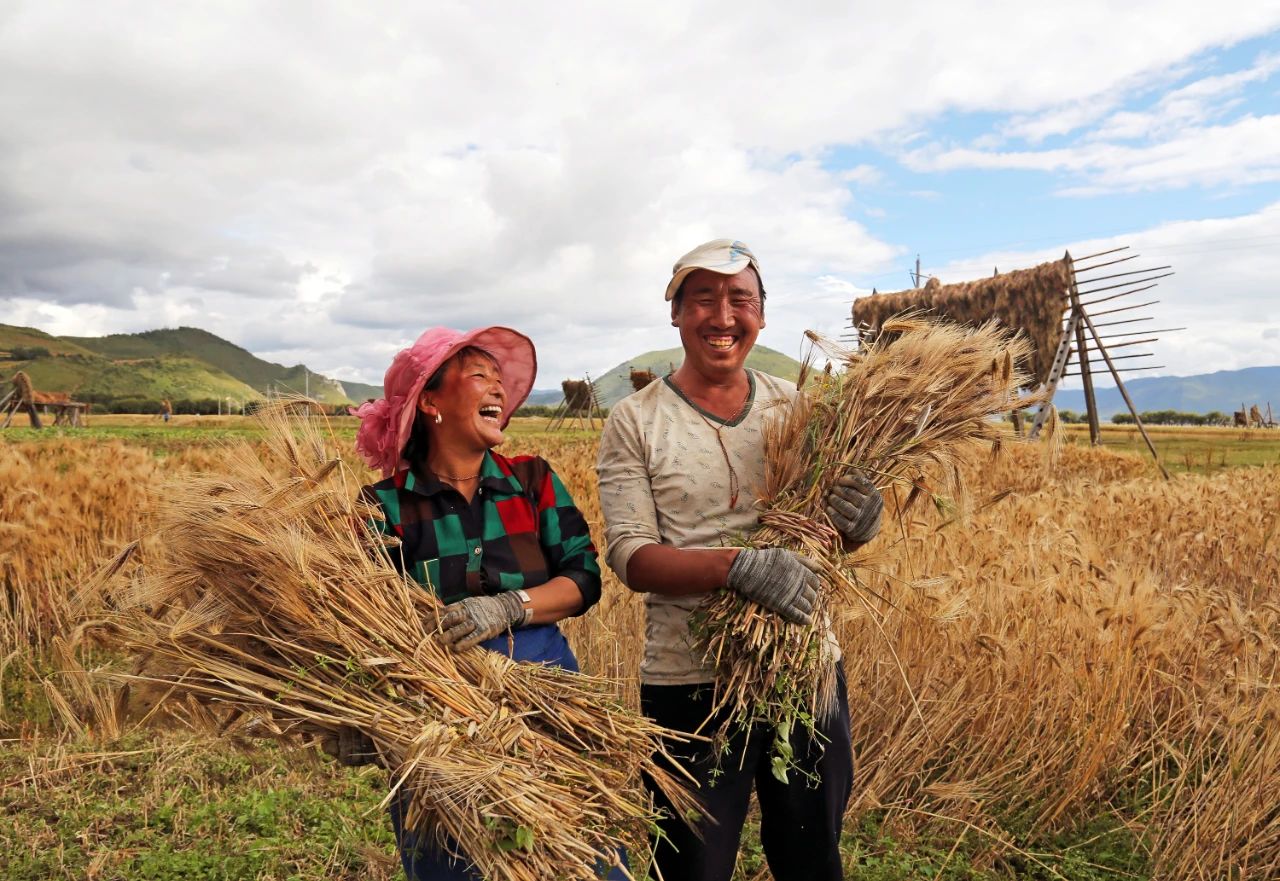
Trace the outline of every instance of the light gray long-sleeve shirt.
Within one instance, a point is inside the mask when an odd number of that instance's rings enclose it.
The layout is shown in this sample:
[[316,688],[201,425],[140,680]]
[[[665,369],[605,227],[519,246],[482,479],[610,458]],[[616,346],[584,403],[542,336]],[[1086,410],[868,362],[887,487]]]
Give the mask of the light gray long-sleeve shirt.
[[[667,379],[656,381],[613,406],[601,439],[597,467],[601,505],[606,525],[607,563],[626,584],[628,561],[638,549],[653,542],[679,548],[715,548],[740,544],[758,525],[757,495],[765,474],[762,429],[766,421],[785,414],[798,393],[793,382],[748,369],[751,390],[744,411],[735,422],[725,423],[685,399]],[[669,596],[646,593],[646,644],[640,672],[643,683],[666,685],[706,683],[714,680],[712,669],[704,664],[689,635],[689,617],[706,595]],[[716,426],[740,482],[737,504],[732,506],[729,471],[716,435]]]

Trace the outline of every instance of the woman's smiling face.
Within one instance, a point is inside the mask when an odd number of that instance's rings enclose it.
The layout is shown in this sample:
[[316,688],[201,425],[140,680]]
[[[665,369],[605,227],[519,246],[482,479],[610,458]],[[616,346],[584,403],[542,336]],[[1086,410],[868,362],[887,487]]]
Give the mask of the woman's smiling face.
[[[476,450],[493,448],[503,442],[502,415],[506,402],[506,396],[499,367],[491,357],[481,353],[468,352],[449,361],[439,386],[436,390],[424,390],[419,400],[419,408],[427,415],[432,444],[447,448]],[[436,413],[441,418],[439,423],[434,422]]]

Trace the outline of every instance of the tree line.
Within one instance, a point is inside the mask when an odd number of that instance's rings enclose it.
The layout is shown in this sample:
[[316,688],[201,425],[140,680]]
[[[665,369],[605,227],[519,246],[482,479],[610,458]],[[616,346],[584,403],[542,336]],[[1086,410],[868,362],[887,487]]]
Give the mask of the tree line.
[[[93,412],[112,414],[161,414],[164,408],[163,401],[151,397],[134,395],[114,396],[90,393],[76,396],[81,400],[92,405]],[[214,415],[229,412],[226,398],[176,398],[170,400],[173,415]],[[513,414],[518,417],[552,418],[558,406],[539,404],[522,406]],[[335,416],[348,415],[348,404],[321,404],[327,415]],[[264,403],[264,399],[243,402],[243,412],[249,416]],[[241,402],[233,400],[231,411],[238,412],[241,408]],[[602,407],[597,416],[607,414],[607,409]]]
[[[1228,426],[1232,424],[1232,417],[1217,410],[1204,413],[1165,409],[1139,412],[1143,424],[1175,426]],[[1069,410],[1059,410],[1058,417],[1063,423],[1083,423],[1087,421],[1087,415]],[[1110,421],[1117,425],[1130,425],[1135,423],[1131,413],[1125,412],[1114,414]]]

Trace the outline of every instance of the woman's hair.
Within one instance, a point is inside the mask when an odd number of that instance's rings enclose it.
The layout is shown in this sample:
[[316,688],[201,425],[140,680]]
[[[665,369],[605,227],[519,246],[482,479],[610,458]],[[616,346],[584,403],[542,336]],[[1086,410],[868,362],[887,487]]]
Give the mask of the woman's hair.
[[[428,417],[421,410],[417,409],[417,401],[414,401],[415,414],[409,438],[402,451],[402,456],[413,468],[426,462],[429,440],[428,429]],[[454,364],[460,364],[468,358],[475,356],[482,357],[497,365],[496,359],[487,351],[476,346],[466,346],[445,361],[429,378],[423,387],[423,391],[437,391],[442,385],[446,371]]]

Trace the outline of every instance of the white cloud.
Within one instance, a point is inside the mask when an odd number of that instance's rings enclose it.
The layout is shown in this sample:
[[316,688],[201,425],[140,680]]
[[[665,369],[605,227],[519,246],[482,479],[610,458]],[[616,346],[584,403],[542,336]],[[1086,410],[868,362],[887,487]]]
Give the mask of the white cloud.
[[[1132,312],[1133,316],[1154,315],[1153,328],[1188,327],[1186,331],[1167,334],[1149,348],[1156,354],[1152,362],[1166,367],[1149,375],[1185,375],[1259,365],[1280,365],[1274,326],[1259,334],[1257,327],[1280,324],[1280,299],[1275,296],[1275,279],[1280,276],[1280,201],[1254,213],[1234,217],[1169,223],[1123,235],[1071,243],[1067,249],[1079,257],[1126,245],[1141,258],[1131,264],[1137,268],[1171,265],[1175,274],[1143,297],[1111,304],[1115,306],[1155,299],[1160,302],[1149,309]],[[992,252],[926,270],[946,283],[985,276],[994,264],[1004,269],[1022,268],[1062,258],[1062,247],[1041,250]]]
[[1104,0],[1033,10],[1016,2],[903,3],[884,11],[832,3],[784,12],[766,3],[490,5],[154,4],[10,2],[0,15],[0,320],[83,334],[196,323],[252,349],[375,382],[393,351],[431,323],[509,322],[529,330],[541,345],[544,385],[674,341],[659,293],[673,259],[699,240],[726,234],[747,240],[761,254],[771,295],[764,343],[792,352],[802,326],[840,329],[846,310],[823,278],[847,279],[880,271],[900,252],[854,220],[849,187],[875,184],[874,168],[830,172],[820,161],[831,149],[903,130],[948,111],[989,110],[1027,114],[1072,104],[1161,71],[1195,53],[1280,26],[1280,10],[1248,0],[1221,2],[1208,20],[1191,0],[1134,3],[1120,10]]
[[[1119,83],[1110,92],[1089,101],[1075,102],[1034,115],[1017,115],[999,126],[999,132],[977,137],[966,147],[948,147],[934,142],[902,152],[903,163],[916,171],[945,172],[970,169],[1033,170],[1075,177],[1079,183],[1060,188],[1061,195],[1092,195],[1104,192],[1166,189],[1192,186],[1251,185],[1280,179],[1280,116],[1243,114],[1233,119],[1225,118],[1240,106],[1240,92],[1249,84],[1267,81],[1280,67],[1280,55],[1264,53],[1248,69],[1204,77],[1164,94],[1147,110],[1110,112],[1124,100],[1129,84]],[[1066,134],[1094,124],[1069,146],[1050,149],[1000,149],[1009,138],[1021,138],[1034,146],[1048,136]]]
[[1080,176],[1084,183],[1059,190],[1062,195],[1089,195],[1101,192],[1178,188],[1190,186],[1247,185],[1280,180],[1280,114],[1258,117],[1248,115],[1225,125],[1185,129],[1167,141],[1143,147],[1090,143],[1050,150],[989,152],[970,149],[945,150],[923,149],[903,156],[905,164],[917,171],[941,172],[969,169],[1007,169],[1064,172]]
[[864,163],[839,172],[838,177],[841,181],[867,186],[880,182],[883,178],[882,172],[874,166]]
[[999,126],[1000,136],[990,136],[985,140],[975,140],[973,147],[979,149],[993,149],[1000,146],[1005,139],[1018,138],[1035,145],[1052,136],[1065,135],[1096,122],[1113,110],[1119,99],[1118,93],[1104,96],[1096,96],[1089,99],[1054,108],[1042,113],[1017,115]]
[[1162,96],[1150,110],[1141,112],[1124,111],[1113,114],[1087,136],[1090,140],[1102,141],[1175,136],[1181,130],[1210,122],[1237,105],[1233,98],[1249,84],[1266,81],[1280,68],[1280,54],[1263,54],[1249,69],[1202,78]]

